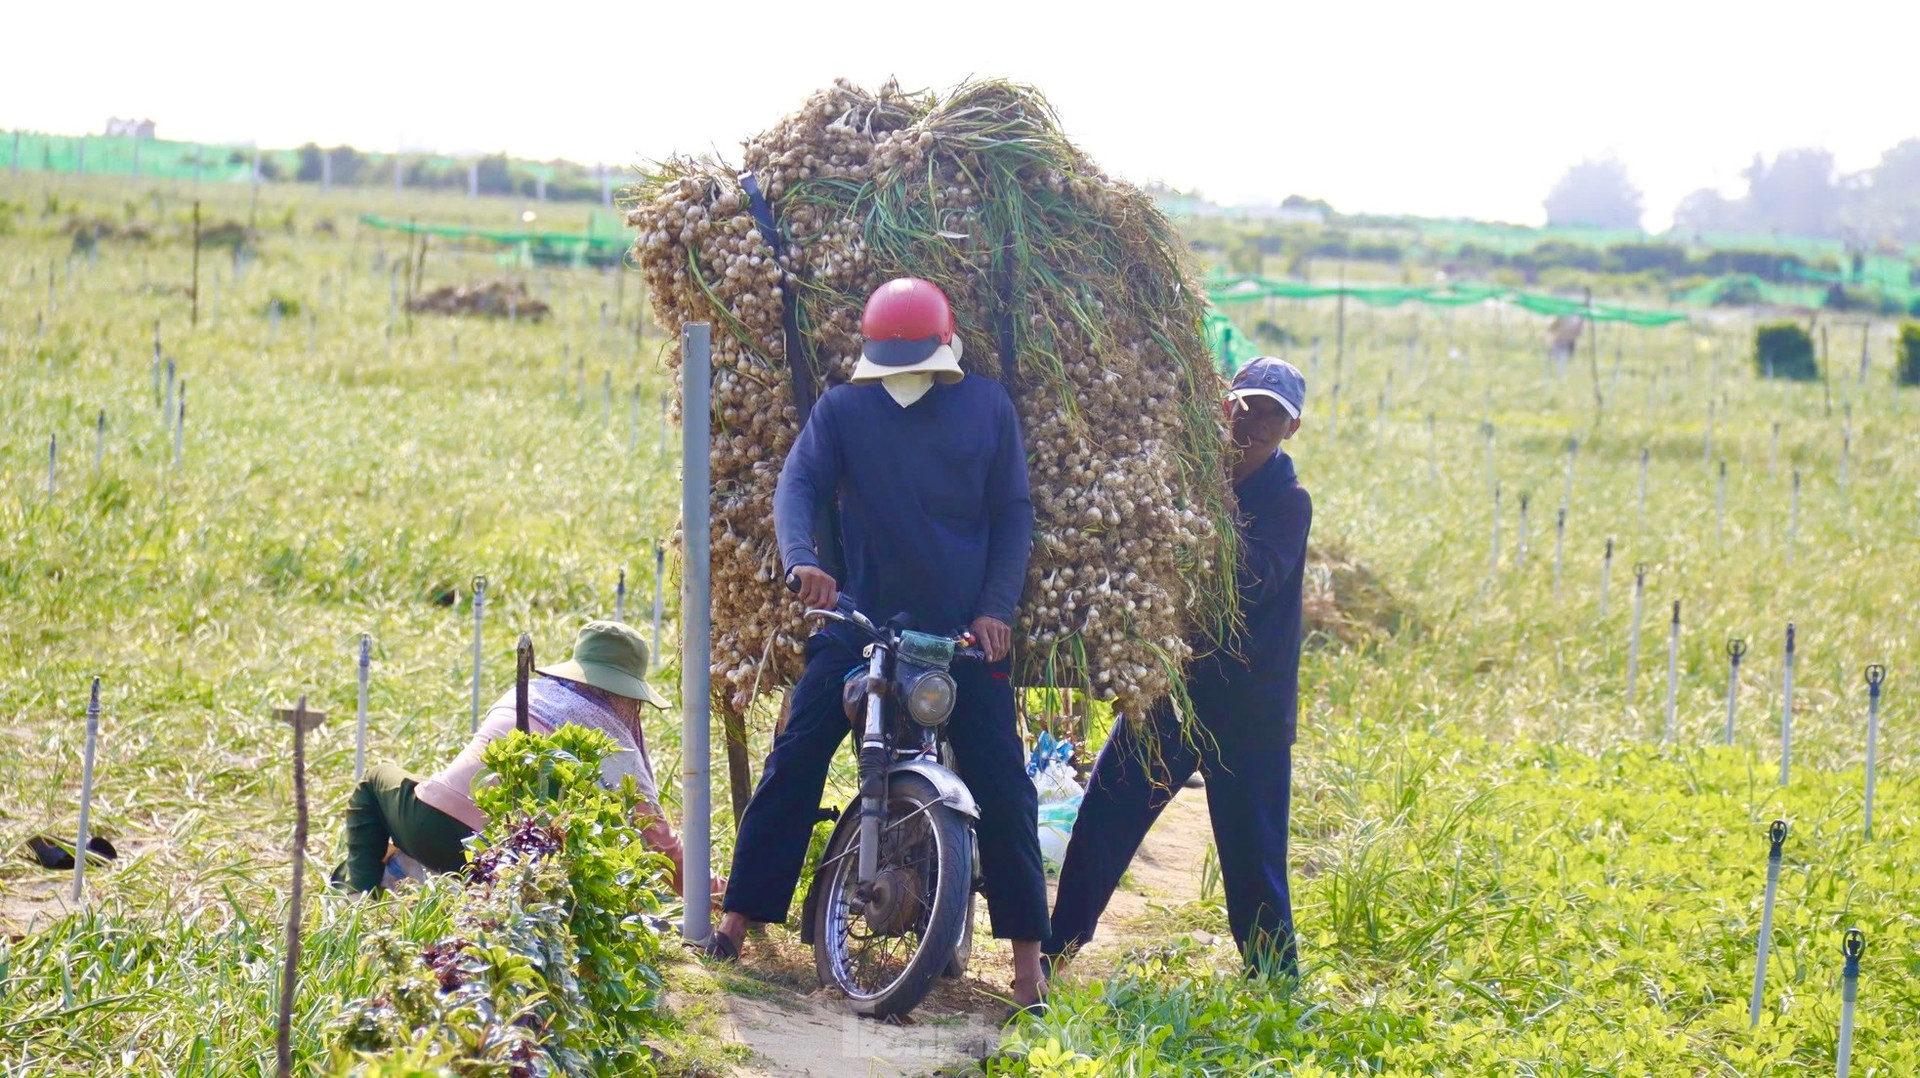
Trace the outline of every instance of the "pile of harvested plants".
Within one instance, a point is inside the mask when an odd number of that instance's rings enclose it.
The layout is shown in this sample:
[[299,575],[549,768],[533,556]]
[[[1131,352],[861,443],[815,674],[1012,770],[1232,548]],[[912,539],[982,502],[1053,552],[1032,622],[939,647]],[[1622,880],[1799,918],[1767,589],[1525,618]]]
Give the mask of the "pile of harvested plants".
[[407,302],[408,310],[417,313],[433,313],[507,319],[544,320],[550,313],[547,303],[531,298],[523,282],[505,280],[491,280],[471,284],[443,286],[416,296]]
[[757,228],[738,169],[710,159],[673,158],[643,182],[629,216],[659,325],[713,322],[713,604],[715,701],[734,714],[798,674],[806,625],[783,587],[770,509],[779,467],[803,420],[791,395],[783,306],[792,295],[812,383],[821,388],[847,380],[860,349],[859,322],[866,296],[883,281],[908,274],[935,281],[953,300],[969,374],[1005,383],[1024,423],[1038,529],[1015,636],[1018,683],[1084,689],[1134,716],[1178,685],[1194,632],[1216,632],[1237,616],[1220,382],[1202,335],[1203,301],[1182,241],[1142,191],[1106,176],[1062,135],[1049,105],[1032,89],[1002,82],[969,83],[944,96],[887,86],[872,94],[843,81],[814,95],[776,127],[746,142],[743,164],[765,192],[780,235],[776,251]]

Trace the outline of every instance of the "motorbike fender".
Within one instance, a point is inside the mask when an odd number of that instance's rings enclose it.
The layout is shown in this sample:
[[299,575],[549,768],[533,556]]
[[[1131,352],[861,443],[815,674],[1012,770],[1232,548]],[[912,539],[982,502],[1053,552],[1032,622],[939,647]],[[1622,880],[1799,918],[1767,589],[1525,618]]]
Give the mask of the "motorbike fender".
[[[889,777],[904,772],[913,772],[926,778],[934,787],[945,804],[973,820],[980,818],[978,806],[964,782],[952,771],[932,760],[916,759],[896,763],[889,768]],[[803,902],[801,918],[801,943],[811,946],[814,941],[814,916],[820,896],[820,874],[816,871],[811,880]],[[857,826],[860,813],[856,810],[843,812],[836,824],[835,830]]]
[[932,759],[916,758],[895,763],[889,770],[889,776],[905,772],[915,773],[927,779],[935,788],[944,803],[973,820],[979,820],[979,811],[976,801],[965,783],[952,771]]

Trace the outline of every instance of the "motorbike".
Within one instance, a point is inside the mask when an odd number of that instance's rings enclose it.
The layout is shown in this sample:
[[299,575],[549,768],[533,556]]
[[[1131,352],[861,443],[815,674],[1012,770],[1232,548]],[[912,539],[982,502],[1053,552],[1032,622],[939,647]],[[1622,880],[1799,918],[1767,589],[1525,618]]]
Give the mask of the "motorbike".
[[820,984],[844,992],[859,1015],[880,1018],[904,1015],[920,1002],[938,978],[963,976],[969,957],[977,876],[975,825],[980,812],[967,786],[951,767],[944,727],[958,699],[953,664],[986,660],[969,633],[948,636],[912,631],[897,618],[878,627],[843,595],[834,610],[809,610],[806,617],[844,625],[866,640],[864,672],[855,672],[844,682],[842,701],[855,734],[859,782],[857,809],[842,813],[818,859],[802,910],[802,940],[812,946]]

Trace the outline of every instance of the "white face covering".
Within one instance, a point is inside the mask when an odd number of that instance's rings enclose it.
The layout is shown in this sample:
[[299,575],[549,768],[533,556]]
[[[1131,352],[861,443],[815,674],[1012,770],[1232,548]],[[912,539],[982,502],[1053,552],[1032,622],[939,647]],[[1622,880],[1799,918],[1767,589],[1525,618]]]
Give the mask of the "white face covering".
[[901,408],[909,407],[924,395],[933,384],[934,376],[931,372],[914,372],[886,376],[881,379],[882,385]]

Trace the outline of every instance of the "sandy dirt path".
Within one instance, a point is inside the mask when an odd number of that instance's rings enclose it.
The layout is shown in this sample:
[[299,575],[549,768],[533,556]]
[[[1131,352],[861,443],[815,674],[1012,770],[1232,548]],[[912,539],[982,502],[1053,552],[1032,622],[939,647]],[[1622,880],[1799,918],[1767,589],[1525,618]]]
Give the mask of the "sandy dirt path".
[[[907,1022],[897,1024],[858,1019],[835,994],[818,988],[809,951],[782,929],[750,943],[740,970],[715,972],[710,1018],[716,1034],[740,1046],[747,1058],[731,1071],[741,1078],[903,1078],[961,1068],[983,1058],[999,1046],[1001,1023],[1009,1012],[1010,957],[1006,946],[988,939],[984,908],[976,928],[976,955],[968,979],[942,983]],[[1148,942],[1146,922],[1154,920],[1152,906],[1175,906],[1199,897],[1201,869],[1212,837],[1204,790],[1186,790],[1163,812],[1102,919],[1098,935],[1074,966],[1081,976],[1106,970],[1121,950]]]

